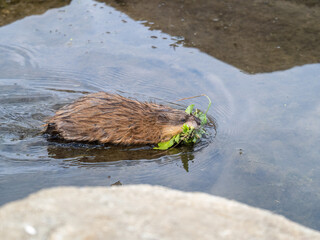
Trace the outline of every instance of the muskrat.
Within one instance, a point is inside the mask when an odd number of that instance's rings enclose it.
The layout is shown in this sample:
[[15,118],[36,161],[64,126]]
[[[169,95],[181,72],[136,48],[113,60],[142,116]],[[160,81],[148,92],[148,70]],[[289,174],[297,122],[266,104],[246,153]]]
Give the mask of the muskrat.
[[94,142],[104,144],[133,145],[151,145],[170,140],[174,136],[182,131],[182,126],[186,123],[191,127],[198,128],[201,123],[198,118],[183,111],[166,106],[147,102],[140,102],[136,100],[129,99],[119,95],[101,92],[86,95],[73,103],[64,107],[57,111],[55,115],[46,121],[44,133],[46,133],[64,140],[71,141]]

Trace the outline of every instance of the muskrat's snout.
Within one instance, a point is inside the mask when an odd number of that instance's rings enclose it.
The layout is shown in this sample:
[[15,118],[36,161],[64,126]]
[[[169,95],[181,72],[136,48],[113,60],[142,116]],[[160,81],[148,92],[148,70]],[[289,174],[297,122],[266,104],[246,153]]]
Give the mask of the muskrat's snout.
[[199,129],[201,125],[201,123],[200,119],[192,115],[188,115],[188,117],[186,123],[188,125],[190,126],[188,127],[192,127],[196,129]]
[[163,123],[161,141],[159,142],[164,142],[169,140],[174,136],[182,132],[183,130],[183,125],[186,124],[191,128],[192,127],[195,129],[199,129],[201,125],[201,123],[200,119],[194,116],[181,111],[182,110],[174,110],[177,115],[173,115],[171,114],[166,116],[169,118],[171,117],[170,121],[167,122],[167,123]]

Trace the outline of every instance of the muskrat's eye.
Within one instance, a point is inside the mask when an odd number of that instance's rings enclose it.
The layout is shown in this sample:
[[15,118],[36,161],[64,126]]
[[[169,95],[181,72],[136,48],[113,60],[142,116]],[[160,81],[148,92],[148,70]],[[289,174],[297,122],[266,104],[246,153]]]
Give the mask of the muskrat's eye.
[[182,116],[184,117],[180,117],[179,120],[180,123],[185,123],[186,122],[188,117],[186,116]]

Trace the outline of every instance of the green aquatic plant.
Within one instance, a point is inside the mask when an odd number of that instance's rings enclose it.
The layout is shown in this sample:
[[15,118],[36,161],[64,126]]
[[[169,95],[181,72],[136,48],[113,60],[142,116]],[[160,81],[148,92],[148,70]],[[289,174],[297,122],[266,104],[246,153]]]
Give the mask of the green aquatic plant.
[[[158,143],[158,146],[153,148],[159,150],[166,150],[170,148],[175,147],[181,144],[193,144],[197,142],[206,132],[204,128],[208,121],[207,116],[208,111],[211,106],[211,102],[210,98],[206,95],[195,96],[197,97],[204,96],[208,97],[209,102],[208,107],[205,113],[201,112],[198,108],[194,111],[193,112],[194,106],[194,104],[189,105],[186,109],[185,112],[190,115],[192,115],[200,119],[201,123],[200,127],[196,129],[195,128],[191,126],[191,127],[185,123],[182,127],[182,132],[172,137],[169,141],[163,142]],[[191,99],[189,98],[184,98],[186,99],[182,99],[180,100]],[[190,98],[194,98],[196,97],[192,97]]]

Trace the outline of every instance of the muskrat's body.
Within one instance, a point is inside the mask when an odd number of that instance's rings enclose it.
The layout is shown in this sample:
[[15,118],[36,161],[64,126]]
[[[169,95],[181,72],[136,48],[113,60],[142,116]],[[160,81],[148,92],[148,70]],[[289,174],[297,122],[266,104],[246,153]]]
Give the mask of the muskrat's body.
[[56,115],[47,120],[45,132],[68,141],[77,141],[94,142],[126,145],[149,144],[156,144],[160,142],[168,141],[171,137],[181,132],[183,123],[185,123],[196,128],[200,125],[199,119],[180,110],[173,109],[165,106],[152,103],[144,103],[129,99],[118,95],[101,92],[86,95],[75,102],[62,108],[56,112]]

